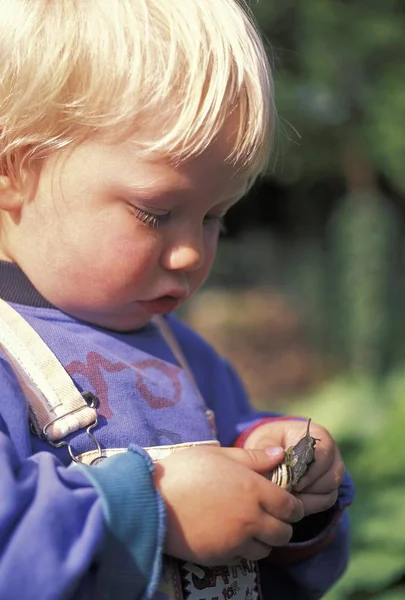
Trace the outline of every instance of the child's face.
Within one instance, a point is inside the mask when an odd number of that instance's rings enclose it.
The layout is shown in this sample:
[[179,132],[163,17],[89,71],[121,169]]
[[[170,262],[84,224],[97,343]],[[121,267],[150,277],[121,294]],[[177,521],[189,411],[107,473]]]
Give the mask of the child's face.
[[154,313],[168,312],[188,299],[203,283],[209,274],[216,251],[221,218],[232,204],[239,199],[246,184],[246,177],[224,161],[229,149],[223,135],[209,150],[199,157],[175,167],[164,161],[152,162],[140,159],[131,139],[112,146],[97,140],[88,141],[72,151],[60,151],[45,159],[38,167],[37,185],[30,197],[26,197],[14,217],[5,220],[7,227],[1,237],[0,254],[17,262],[40,293],[55,306],[76,317],[98,325],[117,330],[127,330],[145,325]]

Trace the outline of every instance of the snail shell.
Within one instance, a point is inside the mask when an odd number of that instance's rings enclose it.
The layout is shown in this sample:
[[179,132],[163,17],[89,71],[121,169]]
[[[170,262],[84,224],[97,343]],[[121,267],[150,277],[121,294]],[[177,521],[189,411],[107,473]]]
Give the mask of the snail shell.
[[292,491],[293,472],[292,467],[284,462],[283,462],[274,469],[269,473],[269,479],[274,483],[280,487],[288,491]]
[[268,477],[272,482],[286,490],[291,492],[295,487],[311,465],[315,460],[315,450],[316,442],[321,440],[310,436],[310,427],[311,419],[308,419],[306,435],[294,446],[288,448],[285,453],[284,461],[269,473]]

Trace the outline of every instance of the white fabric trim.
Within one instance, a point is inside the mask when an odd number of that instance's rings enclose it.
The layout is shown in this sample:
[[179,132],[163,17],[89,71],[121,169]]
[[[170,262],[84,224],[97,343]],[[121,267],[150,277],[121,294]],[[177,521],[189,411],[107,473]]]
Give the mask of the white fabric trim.
[[60,362],[36,332],[17,311],[4,301],[0,299],[0,349],[5,355],[17,376],[29,403],[32,422],[36,433],[52,441],[56,441],[79,429],[87,427],[94,422],[97,416],[95,409],[89,407],[81,394]]

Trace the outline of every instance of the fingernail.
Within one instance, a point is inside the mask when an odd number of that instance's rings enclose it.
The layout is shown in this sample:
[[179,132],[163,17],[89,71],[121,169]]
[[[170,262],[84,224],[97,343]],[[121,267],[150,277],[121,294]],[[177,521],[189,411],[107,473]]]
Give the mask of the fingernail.
[[279,446],[272,446],[265,448],[264,451],[266,454],[272,457],[278,456],[279,455],[284,452],[283,448]]

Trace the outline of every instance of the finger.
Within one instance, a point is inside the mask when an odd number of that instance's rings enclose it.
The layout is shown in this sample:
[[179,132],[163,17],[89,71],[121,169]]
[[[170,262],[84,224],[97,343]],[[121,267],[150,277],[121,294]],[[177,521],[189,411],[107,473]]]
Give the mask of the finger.
[[272,549],[270,545],[264,543],[257,539],[253,539],[248,542],[244,544],[238,557],[235,557],[235,563],[240,561],[241,558],[248,560],[255,561],[263,559],[268,557]]
[[333,447],[325,448],[320,448],[316,447],[315,452],[315,458],[313,463],[309,465],[307,471],[300,481],[296,489],[302,489],[311,485],[329,472],[333,465],[336,458],[334,449]]
[[236,448],[222,448],[218,449],[226,455],[242,464],[248,468],[260,474],[266,474],[280,463],[284,456],[284,449],[278,446],[277,447],[273,447],[267,451],[259,450]]
[[327,510],[334,506],[337,500],[338,496],[337,490],[327,494],[313,494],[303,493],[297,494],[296,498],[300,499],[304,507],[306,517],[312,514],[322,512]]
[[305,513],[304,507],[300,499],[273,483],[264,479],[257,484],[261,486],[260,492],[261,506],[266,514],[286,523],[294,523],[299,521],[304,517]]
[[274,437],[267,436],[259,439],[255,441],[254,446],[251,446],[255,449],[265,450],[268,448],[279,446],[281,442],[280,438],[280,434],[277,439]]
[[323,447],[316,447],[315,454],[315,460],[301,480],[296,489],[301,490],[308,487],[338,467],[338,465],[343,465],[343,463],[339,449],[333,440],[325,440],[325,442],[329,442]]
[[271,515],[264,515],[264,516],[260,523],[260,531],[256,534],[255,538],[264,544],[271,546],[283,546],[289,543],[293,533],[293,529],[291,525],[280,521]]
[[304,476],[296,487],[296,491],[304,491],[307,493],[324,494],[338,489],[342,482],[345,471],[345,465],[339,456],[328,470],[314,481],[310,481],[309,477]]

